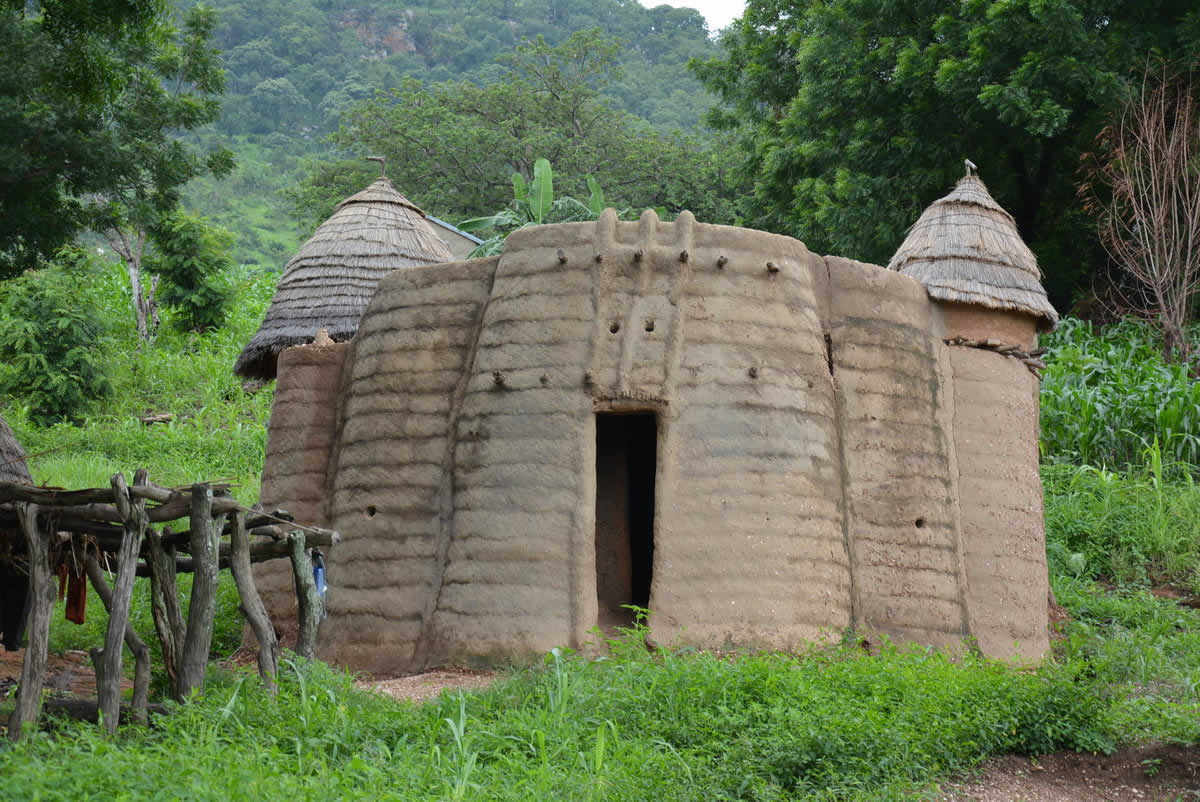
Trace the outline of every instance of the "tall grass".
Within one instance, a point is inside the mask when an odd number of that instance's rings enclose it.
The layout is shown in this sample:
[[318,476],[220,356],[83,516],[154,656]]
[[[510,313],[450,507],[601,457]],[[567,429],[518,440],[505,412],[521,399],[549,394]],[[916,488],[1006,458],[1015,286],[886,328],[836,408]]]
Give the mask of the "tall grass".
[[7,791],[23,798],[70,799],[111,796],[184,796],[190,799],[263,799],[528,800],[895,799],[996,752],[1110,748],[1106,706],[1072,667],[1056,666],[1034,675],[970,658],[955,662],[929,650],[889,651],[875,658],[851,648],[796,657],[773,655],[726,658],[666,651],[651,656],[635,635],[604,660],[554,654],[545,670],[524,672],[482,694],[446,698],[421,708],[354,691],[349,678],[318,664],[284,661],[279,698],[266,697],[255,680],[236,675],[210,687],[207,698],[160,720],[153,730],[126,729],[116,741],[106,742],[93,726],[68,726],[53,738],[36,738],[0,754]]
[[[108,322],[108,340],[97,345],[104,349],[113,390],[106,398],[96,399],[81,421],[41,427],[31,422],[28,408],[17,398],[4,399],[4,414],[28,453],[34,480],[64,487],[105,486],[111,473],[148,467],[152,480],[164,484],[182,484],[204,479],[231,479],[242,484],[234,493],[244,502],[256,501],[272,393],[270,386],[250,395],[231,372],[236,355],[257,328],[271,296],[276,275],[241,267],[229,272],[226,278],[235,287],[236,302],[229,322],[220,329],[202,334],[175,331],[168,311],[156,342],[138,349],[126,281],[119,265],[101,262],[87,279],[87,302]],[[144,425],[139,416],[170,412],[175,418],[168,424]]]
[[[1053,572],[1072,577],[1106,579],[1119,584],[1141,586],[1171,584],[1200,593],[1200,489],[1185,470],[1181,479],[1169,482],[1163,468],[1115,472],[1096,467],[1064,465],[1043,465],[1047,554]],[[1152,454],[1146,459],[1152,467],[1158,464]]]
[[1171,467],[1200,466],[1200,385],[1190,377],[1187,366],[1164,363],[1158,338],[1148,325],[1130,319],[1095,332],[1089,323],[1067,317],[1056,331],[1042,339],[1048,350],[1041,391],[1041,446],[1046,460],[1118,469],[1143,465],[1147,449],[1156,442],[1166,463]]

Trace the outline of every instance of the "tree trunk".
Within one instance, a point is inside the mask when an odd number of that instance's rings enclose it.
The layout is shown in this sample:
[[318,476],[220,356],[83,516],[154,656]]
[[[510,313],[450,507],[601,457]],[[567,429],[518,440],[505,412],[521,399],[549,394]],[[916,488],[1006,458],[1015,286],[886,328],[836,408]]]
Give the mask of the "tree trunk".
[[[127,621],[124,634],[124,641],[134,656],[135,662],[135,671],[134,688],[132,705],[135,719],[142,724],[147,723],[148,695],[150,676],[150,650]],[[94,555],[90,554],[85,558],[85,568],[92,585],[104,606],[111,616],[112,606],[112,593],[104,576],[104,572]],[[109,721],[107,713],[104,721]]]
[[29,722],[36,722],[40,713],[42,692],[48,653],[49,626],[55,598],[55,586],[49,563],[49,546],[37,525],[38,505],[18,502],[16,506],[22,531],[27,543],[30,580],[30,606],[26,626],[28,642],[25,652],[16,704],[8,724],[9,740],[17,741],[23,736],[23,725]]
[[[97,670],[98,705],[105,729],[111,734],[115,733],[119,721],[120,703],[120,681],[122,674],[123,643],[128,626],[130,605],[140,549],[147,525],[144,500],[131,498],[124,476],[118,472],[111,479],[115,503],[124,521],[124,530],[117,560],[117,573],[109,609],[109,620],[103,649],[92,651]],[[135,477],[135,484],[144,485],[146,481],[146,471],[140,468]]]
[[313,575],[312,565],[306,550],[304,532],[297,530],[288,535],[291,546],[291,560],[297,596],[299,624],[295,653],[310,660],[314,657],[318,627],[322,608],[322,601],[318,593]]
[[260,673],[266,686],[272,695],[277,691],[276,678],[278,670],[279,647],[277,637],[264,605],[254,583],[251,569],[249,540],[246,533],[246,517],[243,511],[234,512],[231,536],[231,553],[230,568],[235,580],[241,600],[241,610],[254,632],[259,645],[257,661]]
[[182,616],[176,582],[176,552],[174,546],[167,543],[151,529],[148,533],[148,550],[147,561],[150,567],[151,585],[152,613],[163,656],[164,666],[167,673],[172,697],[180,699],[179,654],[186,637],[186,627]]
[[203,691],[204,675],[210,650],[215,613],[217,580],[219,575],[218,560],[219,537],[223,527],[223,516],[212,517],[213,493],[211,486],[197,484],[192,487],[191,500],[190,540],[192,557],[195,563],[186,634],[180,662],[179,698],[184,701],[195,691]]

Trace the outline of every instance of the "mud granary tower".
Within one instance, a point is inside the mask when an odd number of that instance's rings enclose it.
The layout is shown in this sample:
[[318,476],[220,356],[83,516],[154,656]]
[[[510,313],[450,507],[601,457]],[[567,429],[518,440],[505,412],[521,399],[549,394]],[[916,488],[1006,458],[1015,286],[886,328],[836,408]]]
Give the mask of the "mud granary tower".
[[[1024,360],[1038,329],[1056,322],[1030,264],[1040,302],[1000,297],[1014,263],[989,257],[1007,215],[966,180],[933,212],[952,215],[958,246],[932,234],[901,249],[896,270],[813,254],[795,239],[752,230],[699,224],[686,212],[667,224],[648,211],[637,222],[620,222],[610,210],[594,223],[547,225],[515,232],[500,257],[396,270],[382,279],[351,342],[290,348],[281,354],[261,500],[342,531],[344,540],[329,557],[329,616],[322,626],[320,655],[359,669],[398,672],[441,663],[531,659],[554,645],[582,645],[594,629],[629,619],[625,603],[648,607],[651,636],[659,642],[788,649],[839,636],[847,628],[953,649],[972,642],[987,656],[1036,661],[1047,649],[1047,580],[1037,448],[1037,379]],[[960,294],[947,301],[905,271],[935,263]],[[288,575],[261,571],[267,603],[281,613],[291,597]]]

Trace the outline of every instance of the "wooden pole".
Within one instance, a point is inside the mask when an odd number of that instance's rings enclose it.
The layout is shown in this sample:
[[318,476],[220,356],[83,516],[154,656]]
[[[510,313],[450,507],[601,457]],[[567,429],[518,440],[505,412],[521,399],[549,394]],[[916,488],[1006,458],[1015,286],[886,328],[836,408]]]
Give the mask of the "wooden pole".
[[148,547],[147,561],[150,571],[152,612],[172,696],[179,699],[179,652],[185,640],[186,632],[177,590],[175,566],[176,560],[175,549],[151,528],[147,535]]
[[[109,620],[103,649],[93,649],[91,653],[97,672],[98,707],[103,725],[110,735],[115,733],[119,722],[120,706],[120,681],[122,676],[123,644],[129,623],[129,612],[139,552],[148,522],[145,513],[145,500],[132,498],[123,474],[117,472],[111,479],[115,504],[123,519],[123,536],[117,558],[117,571],[109,609]],[[145,485],[148,473],[140,468],[135,475],[135,485]]]
[[279,649],[278,640],[268,614],[254,583],[251,568],[249,540],[246,531],[246,516],[243,511],[234,512],[232,524],[230,570],[234,577],[241,600],[241,611],[252,628],[259,645],[257,661],[260,674],[269,692],[274,695],[277,689],[276,680],[278,669]]
[[185,639],[180,662],[180,683],[178,691],[180,700],[186,700],[193,691],[203,691],[204,675],[210,650],[215,614],[218,573],[218,549],[223,520],[213,518],[213,491],[210,486],[198,484],[192,487],[191,495],[190,538],[191,551],[195,566]]
[[[132,705],[135,719],[142,724],[147,724],[148,696],[150,677],[150,656],[149,649],[133,628],[131,623],[127,622],[124,634],[124,641],[135,658],[135,675]],[[91,584],[111,617],[112,603],[112,593],[105,578],[103,570],[93,553],[85,557],[84,565]]]
[[36,721],[40,712],[42,691],[48,655],[49,626],[55,598],[55,587],[50,567],[48,542],[39,529],[37,521],[38,505],[26,503],[16,503],[19,520],[27,545],[30,580],[30,608],[26,623],[28,643],[25,651],[16,705],[8,723],[8,737],[15,742],[22,737],[24,724]]
[[297,596],[299,624],[296,647],[296,654],[309,659],[314,658],[317,633],[322,606],[322,601],[317,591],[311,562],[305,547],[305,535],[303,531],[296,530],[288,536],[291,547],[291,560]]

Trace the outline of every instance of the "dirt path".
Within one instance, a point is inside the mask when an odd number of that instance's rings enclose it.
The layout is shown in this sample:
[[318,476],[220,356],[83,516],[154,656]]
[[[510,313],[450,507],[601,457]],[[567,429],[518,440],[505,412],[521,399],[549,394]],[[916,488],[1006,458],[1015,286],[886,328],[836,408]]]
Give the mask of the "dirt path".
[[945,784],[941,800],[952,802],[1190,802],[1200,799],[1200,747],[1160,746],[1122,749],[1110,756],[1073,753],[1057,753],[1036,758],[1006,756],[987,761],[977,776],[966,782]]

